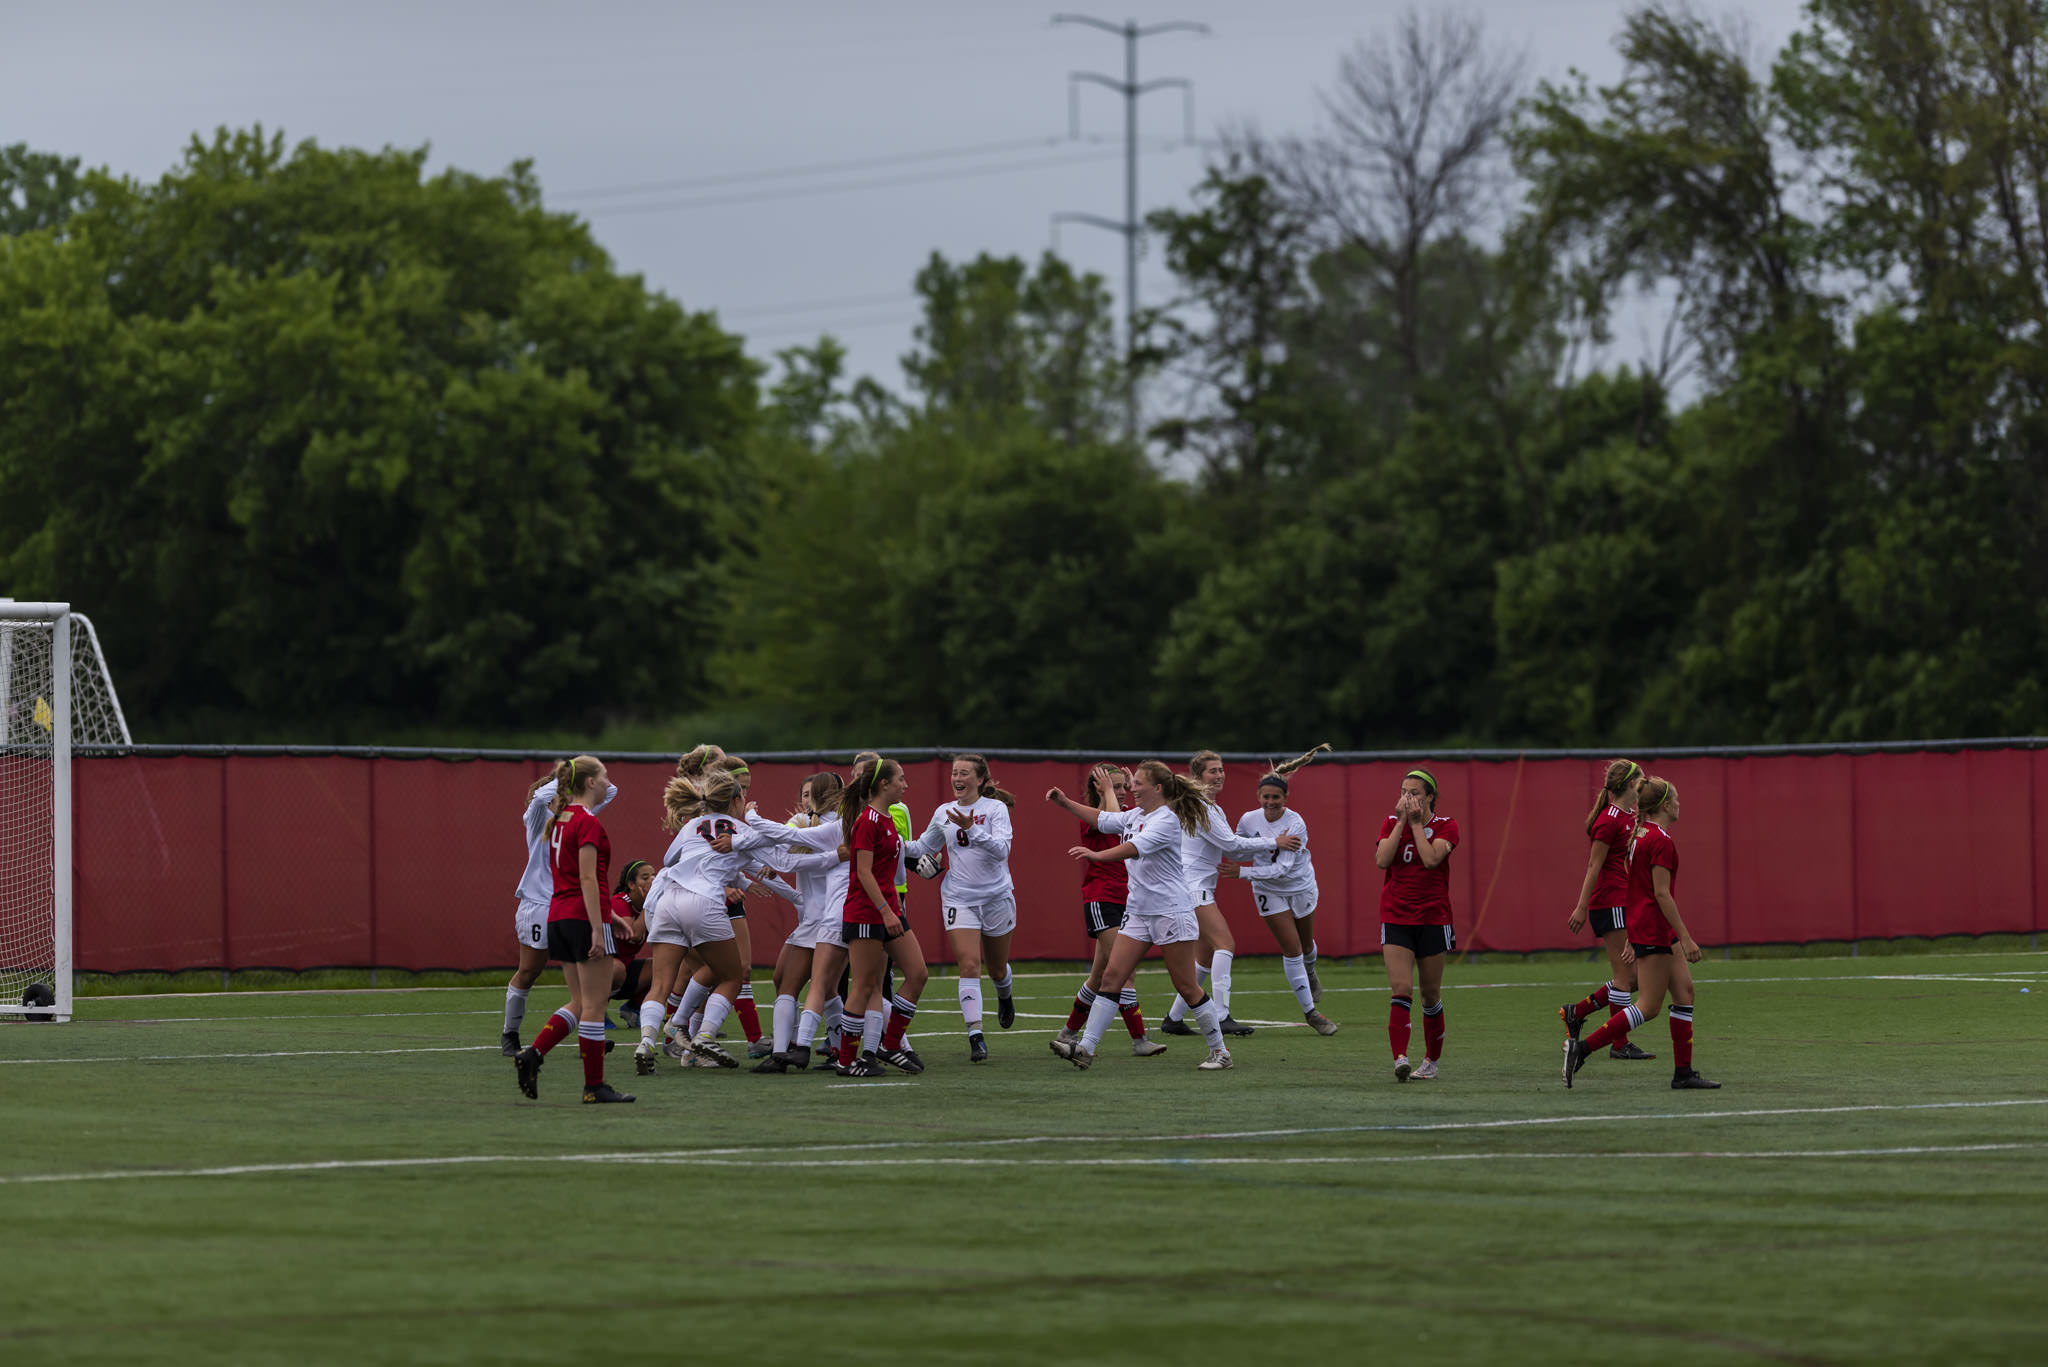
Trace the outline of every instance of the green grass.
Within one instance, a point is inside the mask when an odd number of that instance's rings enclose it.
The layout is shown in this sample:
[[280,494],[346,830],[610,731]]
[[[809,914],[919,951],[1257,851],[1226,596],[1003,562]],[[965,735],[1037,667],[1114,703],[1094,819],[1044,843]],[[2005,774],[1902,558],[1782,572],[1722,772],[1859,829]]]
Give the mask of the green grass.
[[[2001,954],[1702,963],[1697,1062],[1724,1091],[1671,1093],[1663,1021],[1638,1036],[1657,1063],[1593,1062],[1569,1093],[1558,1083],[1556,1003],[1592,984],[1592,967],[1565,961],[1468,963],[1452,970],[1445,1077],[1433,1084],[1392,1082],[1377,960],[1325,972],[1336,1038],[1271,1027],[1240,1043],[1233,1072],[1199,1075],[1197,1040],[1150,1061],[1129,1058],[1114,1031],[1095,1070],[1078,1074],[1044,1048],[1075,982],[1071,973],[1019,978],[1025,1016],[980,1069],[964,1062],[948,978],[932,982],[919,1040],[931,1071],[886,1085],[691,1070],[635,1080],[621,1053],[612,1071],[641,1101],[600,1111],[579,1105],[572,1049],[548,1063],[538,1105],[518,1098],[496,1046],[497,989],[86,999],[71,1026],[0,1026],[0,1209],[7,1217],[0,1342],[21,1363],[751,1361],[825,1363],[1407,1363],[2036,1362],[2047,1360],[2048,956]],[[1291,1022],[1292,1004],[1269,961],[1239,965],[1236,1015]],[[1141,978],[1149,1015],[1166,1000],[1158,972]],[[530,1028],[561,995],[538,990]],[[288,1170],[200,1175],[247,1164]]]

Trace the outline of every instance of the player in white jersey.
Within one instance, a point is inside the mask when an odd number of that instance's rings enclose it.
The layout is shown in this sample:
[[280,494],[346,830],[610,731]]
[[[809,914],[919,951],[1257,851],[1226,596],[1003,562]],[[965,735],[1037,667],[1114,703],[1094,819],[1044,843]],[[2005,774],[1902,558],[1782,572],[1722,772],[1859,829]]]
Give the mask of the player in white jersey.
[[981,971],[985,962],[997,992],[999,1025],[1007,1031],[1015,1022],[1009,949],[1016,924],[1014,885],[1009,868],[1014,796],[993,784],[985,758],[965,753],[953,759],[950,772],[955,801],[936,810],[925,833],[907,849],[948,858],[940,891],[944,926],[957,963],[959,1005],[968,1037],[970,1062],[985,1062],[989,1054],[982,1031]]
[[[831,849],[792,849],[773,857],[773,868],[794,875],[799,920],[779,956],[774,972],[775,996],[772,1019],[772,1052],[751,1071],[764,1074],[807,1070],[818,1026],[829,1017],[835,1027],[840,1011],[836,982],[846,960],[840,920],[850,875],[849,852],[842,839],[837,804],[844,785],[836,773],[823,771],[805,780],[802,790],[803,809],[787,823],[812,839],[833,841]],[[795,995],[809,979],[810,986],[802,1011]]]
[[664,1006],[660,998],[674,983],[686,949],[693,951],[710,970],[711,989],[693,980],[676,1010],[677,1021],[687,1022],[700,1003],[705,1007],[702,1023],[687,1046],[692,1054],[728,1068],[738,1063],[716,1043],[716,1033],[729,1014],[747,972],[726,905],[726,890],[761,868],[759,852],[794,842],[802,832],[760,818],[746,807],[744,792],[733,773],[715,768],[698,780],[679,773],[664,789],[665,825],[677,832],[647,900],[648,945],[655,964],[649,996],[641,1015],[642,1041],[636,1052],[636,1066],[650,1070]]
[[[529,787],[523,821],[528,860],[516,888],[515,932],[518,946],[518,964],[507,986],[500,1051],[506,1057],[516,1057],[520,1050],[520,1035],[528,994],[549,960],[545,931],[553,889],[546,836],[558,785],[553,777],[543,777]],[[617,795],[617,786],[607,783],[605,797],[592,808],[593,815],[602,812]]]
[[1182,860],[1183,824],[1204,822],[1208,801],[1202,789],[1156,760],[1146,760],[1133,772],[1131,789],[1135,810],[1113,814],[1075,803],[1054,787],[1046,796],[1103,833],[1123,835],[1122,842],[1102,852],[1079,845],[1068,851],[1073,858],[1094,862],[1129,861],[1129,890],[1123,919],[1104,970],[1101,991],[1090,1008],[1087,1024],[1078,1042],[1056,1037],[1051,1043],[1054,1052],[1083,1069],[1090,1067],[1108,1022],[1118,1014],[1118,997],[1151,946],[1158,945],[1176,992],[1186,1001],[1210,1048],[1200,1070],[1215,1071],[1233,1066],[1222,1036],[1220,1004],[1199,985],[1195,950],[1200,933]]
[[1235,829],[1240,837],[1271,839],[1289,833],[1300,840],[1300,848],[1257,857],[1248,865],[1226,865],[1222,876],[1246,881],[1251,887],[1258,912],[1281,951],[1283,972],[1308,1025],[1321,1035],[1334,1035],[1339,1027],[1317,1009],[1315,988],[1306,965],[1304,946],[1313,944],[1313,922],[1319,896],[1309,844],[1309,833],[1304,818],[1287,807],[1288,781],[1284,775],[1269,773],[1258,782],[1259,807],[1241,816]]

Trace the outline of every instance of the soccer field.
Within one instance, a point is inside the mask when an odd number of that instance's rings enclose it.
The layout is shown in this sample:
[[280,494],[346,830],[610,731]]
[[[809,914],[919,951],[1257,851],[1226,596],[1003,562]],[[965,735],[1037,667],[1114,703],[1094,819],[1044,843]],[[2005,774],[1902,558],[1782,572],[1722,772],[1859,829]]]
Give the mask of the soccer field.
[[[543,1070],[539,1104],[522,1100],[497,1046],[501,992],[472,989],[84,999],[76,1024],[0,1026],[0,1204],[6,1215],[0,1341],[19,1363],[1100,1362],[2048,1362],[2048,955],[1968,954],[1854,960],[1702,962],[1696,1063],[1723,1091],[1672,1092],[1663,1018],[1637,1036],[1657,1062],[1592,1061],[1570,1092],[1561,1086],[1557,1005],[1595,982],[1596,966],[1562,961],[1453,966],[1442,1079],[1396,1085],[1388,1063],[1385,987],[1376,958],[1322,968],[1335,1038],[1302,1029],[1274,961],[1239,960],[1234,1013],[1269,1026],[1234,1044],[1235,1070],[1199,1075],[1199,1039],[1135,1060],[1115,1023],[1094,1070],[1080,1073],[1047,1051],[1078,976],[1025,969],[1016,1030],[990,1032],[991,1062],[968,1065],[948,978],[934,977],[915,1034],[930,1071],[871,1082],[676,1069],[637,1079],[622,1047],[610,1069],[636,1106],[583,1107],[572,1042]],[[1149,1021],[1168,1000],[1157,965],[1139,979]],[[529,1033],[562,994],[536,989]]]

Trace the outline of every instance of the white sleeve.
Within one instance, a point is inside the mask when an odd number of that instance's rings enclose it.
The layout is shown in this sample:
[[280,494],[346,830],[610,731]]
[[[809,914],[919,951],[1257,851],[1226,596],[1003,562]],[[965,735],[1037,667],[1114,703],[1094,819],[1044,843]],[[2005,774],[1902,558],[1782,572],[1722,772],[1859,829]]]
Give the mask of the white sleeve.
[[1100,833],[1112,835],[1121,835],[1128,829],[1131,818],[1131,812],[1099,812],[1095,822],[1095,829]]
[[1241,879],[1255,883],[1280,879],[1292,873],[1301,858],[1301,851],[1278,851],[1270,863],[1240,865],[1236,875]]
[[1130,840],[1137,850],[1132,858],[1142,858],[1170,848],[1178,854],[1182,835],[1176,821],[1153,821]]
[[799,874],[827,872],[845,861],[840,858],[836,846],[828,850],[806,850],[802,852],[790,852],[778,862],[786,871]]
[[1212,805],[1207,808],[1207,819],[1204,837],[1234,860],[1245,860],[1259,854],[1274,854],[1278,847],[1272,838],[1242,837],[1230,828],[1219,809]]
[[556,781],[549,779],[533,792],[528,802],[524,817],[524,825],[529,845],[542,837],[550,813],[549,808],[557,789]]
[[968,828],[968,844],[985,848],[995,859],[1008,861],[1013,840],[1013,830],[1008,806],[997,802],[987,824]]
[[800,899],[795,889],[783,879],[774,875],[776,871],[774,866],[764,863],[754,865],[748,872],[756,876],[756,885],[780,896],[794,904],[800,905]]
[[619,791],[615,784],[608,784],[605,797],[592,809],[593,815],[600,813],[615,799]]
[[908,846],[914,846],[928,854],[935,855],[942,853],[946,848],[948,837],[942,828],[950,825],[943,815],[944,807],[934,809],[930,822],[923,834],[913,841],[906,842],[906,858],[908,858]]

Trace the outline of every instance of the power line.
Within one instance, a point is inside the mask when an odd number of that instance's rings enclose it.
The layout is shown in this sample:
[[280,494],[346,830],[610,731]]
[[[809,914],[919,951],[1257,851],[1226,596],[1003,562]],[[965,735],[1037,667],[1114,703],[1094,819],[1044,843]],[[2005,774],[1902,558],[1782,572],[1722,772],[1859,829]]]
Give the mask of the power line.
[[798,335],[811,336],[915,324],[925,316],[921,313],[895,313],[854,318],[836,322],[802,325],[784,325],[740,333],[741,337],[746,340]]
[[1050,146],[1070,140],[1051,135],[986,142],[830,162],[822,162],[572,191],[552,196],[559,199],[605,198],[643,193],[659,193],[867,169],[967,157],[986,156]]

